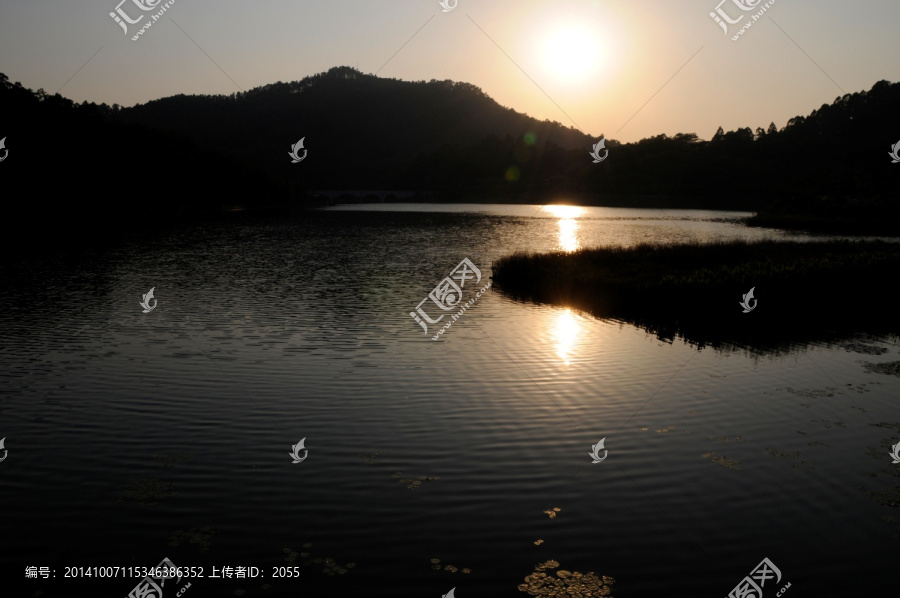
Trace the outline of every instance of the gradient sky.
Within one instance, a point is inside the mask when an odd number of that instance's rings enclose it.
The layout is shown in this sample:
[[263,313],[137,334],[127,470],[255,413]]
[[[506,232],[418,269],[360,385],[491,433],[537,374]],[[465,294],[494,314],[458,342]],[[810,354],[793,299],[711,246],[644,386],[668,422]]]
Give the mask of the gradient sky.
[[[708,140],[720,124],[725,130],[785,123],[847,93],[870,89],[877,80],[900,81],[900,0],[776,0],[761,19],[735,42],[730,38],[739,28],[733,24],[727,37],[709,15],[720,0],[459,0],[456,9],[444,14],[437,0],[176,0],[164,17],[134,42],[109,16],[121,0],[3,0],[0,4],[0,72],[30,88],[59,93],[74,100],[129,106],[176,94],[228,94],[279,81],[293,81],[338,65],[358,66],[361,71],[406,80],[449,79],[473,83],[503,105],[539,118],[554,120],[595,136],[631,141],[663,133],[693,132]],[[728,0],[721,8],[734,18],[744,14]],[[134,18],[143,13],[128,0],[122,9]]]

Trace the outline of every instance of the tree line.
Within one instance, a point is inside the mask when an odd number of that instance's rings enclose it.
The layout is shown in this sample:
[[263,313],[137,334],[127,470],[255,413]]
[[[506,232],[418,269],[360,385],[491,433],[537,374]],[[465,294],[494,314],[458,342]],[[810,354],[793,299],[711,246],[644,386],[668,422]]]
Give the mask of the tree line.
[[[409,189],[429,201],[523,201],[543,203],[560,199],[598,205],[651,205],[658,201],[670,206],[758,210],[766,213],[847,215],[862,214],[896,217],[900,169],[886,154],[900,138],[900,85],[881,80],[868,91],[847,94],[783,125],[725,131],[720,127],[708,142],[694,133],[655,136],[629,144],[607,139],[608,159],[594,165],[588,153],[597,138],[554,121],[540,121],[498,104],[475,85],[450,81],[406,81],[376,77],[349,67],[339,67],[289,83],[279,82],[232,95],[178,95],[127,108],[90,103],[77,104],[57,94],[29,90],[0,73],[0,105],[10,118],[1,134],[11,154],[0,174],[11,187],[30,190],[11,203],[21,218],[59,214],[68,219],[119,214],[124,220],[141,214],[212,210],[235,203],[251,208],[303,205],[317,189]],[[287,152],[302,137],[308,154],[301,164],[292,164]]]

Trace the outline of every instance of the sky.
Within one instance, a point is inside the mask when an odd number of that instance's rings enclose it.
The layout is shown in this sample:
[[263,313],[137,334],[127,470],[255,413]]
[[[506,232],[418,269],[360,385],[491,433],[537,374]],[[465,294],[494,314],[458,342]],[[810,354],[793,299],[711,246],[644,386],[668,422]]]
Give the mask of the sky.
[[[452,9],[445,13],[438,0],[175,0],[158,20],[134,41],[132,37],[167,0],[80,0],[3,0],[0,4],[0,70],[13,81],[75,100],[128,106],[178,94],[229,94],[280,81],[293,81],[345,64],[379,76],[412,81],[447,79],[475,84],[502,105],[537,118],[556,121],[594,136],[629,142],[661,134],[694,133],[709,140],[718,128],[784,126],[790,117],[805,115],[847,93],[868,90],[879,80],[900,81],[900,0],[768,0],[718,0],[445,0]],[[128,35],[109,14],[119,9],[138,24],[128,24]],[[709,13],[740,21],[724,30]],[[741,28],[763,9],[762,16],[734,40]],[[151,11],[144,11],[139,4],[159,4]],[[0,121],[14,116],[0,112]]]

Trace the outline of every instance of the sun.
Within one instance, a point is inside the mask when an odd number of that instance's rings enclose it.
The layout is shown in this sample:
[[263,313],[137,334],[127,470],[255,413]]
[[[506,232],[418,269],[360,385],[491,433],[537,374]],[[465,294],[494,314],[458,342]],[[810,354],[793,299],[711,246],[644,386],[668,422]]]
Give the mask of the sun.
[[583,81],[596,75],[600,65],[601,51],[601,43],[599,37],[589,29],[580,25],[570,24],[557,27],[544,41],[539,50],[544,69],[557,79],[568,82]]

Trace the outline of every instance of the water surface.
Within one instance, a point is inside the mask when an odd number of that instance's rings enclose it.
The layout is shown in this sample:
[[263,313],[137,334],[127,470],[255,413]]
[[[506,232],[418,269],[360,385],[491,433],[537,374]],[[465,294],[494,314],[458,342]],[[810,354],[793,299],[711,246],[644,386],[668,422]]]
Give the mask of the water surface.
[[[790,595],[829,595],[887,585],[897,544],[898,467],[886,453],[900,438],[898,340],[860,334],[839,343],[799,345],[778,354],[704,349],[664,341],[622,322],[598,320],[561,307],[518,303],[490,290],[436,342],[408,314],[466,256],[489,278],[491,261],[514,251],[569,250],[601,244],[811,237],[742,226],[737,213],[586,208],[581,213],[537,206],[341,206],[284,220],[244,218],[179,227],[106,250],[55,256],[5,270],[0,295],[0,434],[9,455],[0,465],[3,579],[18,582],[27,566],[49,566],[56,580],[27,580],[25,595],[78,596],[89,590],[125,597],[138,579],[63,580],[65,565],[156,565],[166,556],[179,566],[258,566],[266,579],[193,579],[186,596],[441,596],[526,596],[516,589],[539,563],[555,559],[562,569],[615,577],[615,596],[725,595],[766,556],[780,568]],[[273,566],[298,565],[299,579],[271,579]],[[137,302],[153,286],[159,306],[145,315]],[[604,437],[608,458],[592,465],[589,448]],[[303,437],[309,458],[294,465],[288,452]]]

